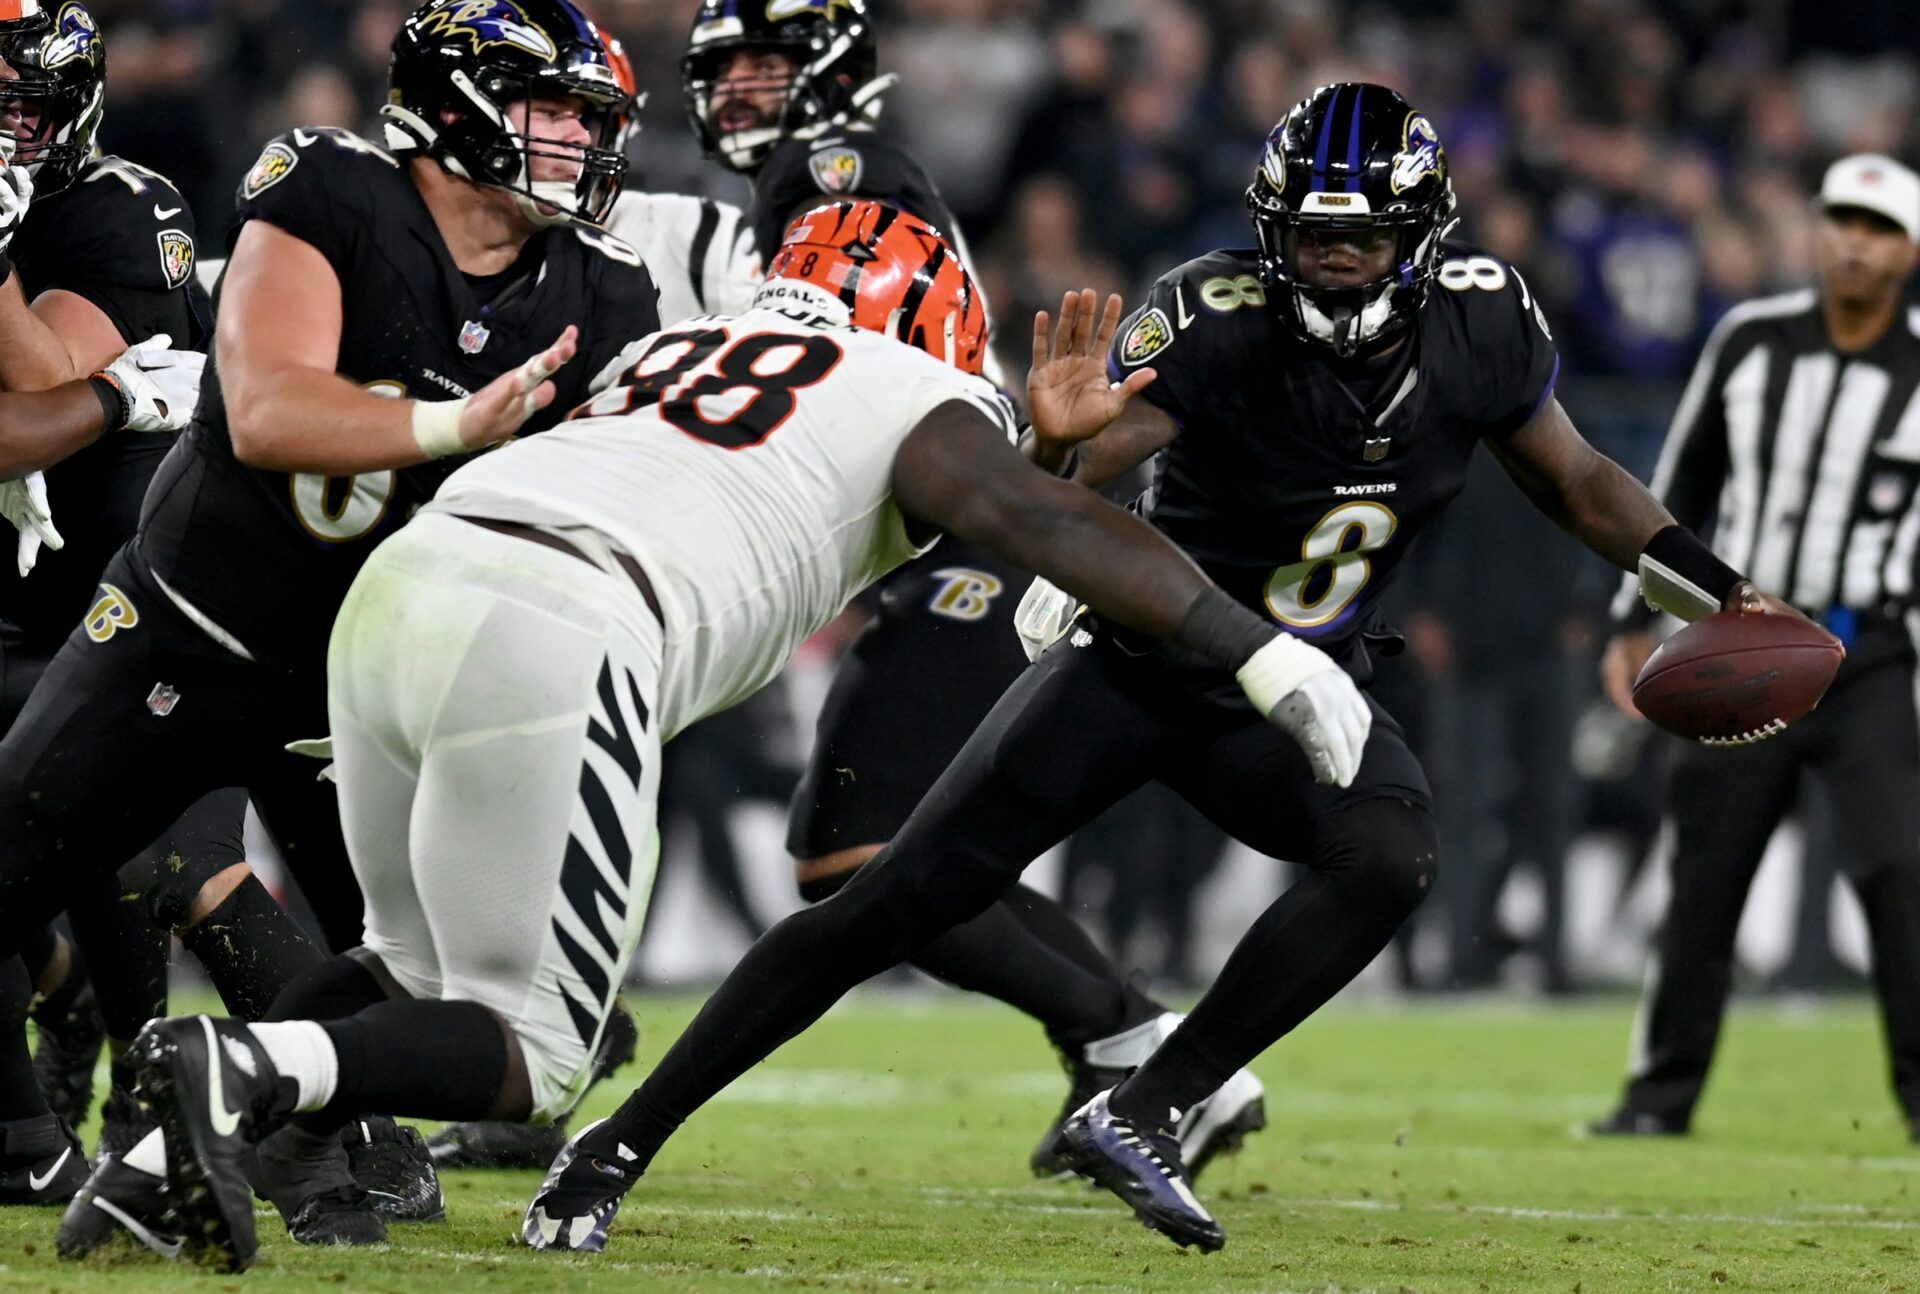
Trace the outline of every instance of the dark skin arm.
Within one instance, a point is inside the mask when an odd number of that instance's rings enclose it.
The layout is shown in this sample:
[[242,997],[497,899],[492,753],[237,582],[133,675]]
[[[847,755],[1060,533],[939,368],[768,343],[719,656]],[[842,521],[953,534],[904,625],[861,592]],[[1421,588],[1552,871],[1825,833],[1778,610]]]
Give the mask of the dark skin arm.
[[[1595,552],[1623,570],[1636,570],[1641,551],[1654,534],[1675,522],[1662,504],[1634,477],[1591,446],[1577,431],[1556,399],[1551,401],[1503,444],[1488,444],[1496,459],[1539,510]],[[1651,635],[1629,635],[1640,640],[1630,650],[1616,651],[1611,644],[1601,672],[1609,697],[1632,714],[1631,686],[1653,645]],[[1729,594],[1722,609],[1747,614],[1801,614],[1790,605],[1742,580]]]
[[977,544],[1016,566],[1038,573],[1112,620],[1164,640],[1175,636],[1196,599],[1212,585],[1182,552],[1144,522],[1087,490],[1037,469],[1006,441],[1002,432],[971,406],[957,401],[938,406],[907,437],[895,459],[892,481],[896,501],[906,515]]
[[1123,311],[1120,297],[1111,295],[1101,312],[1095,292],[1084,290],[1064,296],[1057,330],[1052,328],[1046,311],[1036,313],[1028,395],[1033,427],[1022,443],[1022,452],[1045,471],[1056,473],[1077,446],[1080,455],[1072,479],[1095,489],[1119,477],[1171,444],[1180,431],[1165,411],[1131,397],[1151,384],[1158,375],[1152,367],[1138,369],[1117,385],[1108,380],[1106,357]]
[[86,380],[66,382],[45,391],[0,391],[0,480],[12,480],[55,465],[98,439],[105,430],[101,402]]

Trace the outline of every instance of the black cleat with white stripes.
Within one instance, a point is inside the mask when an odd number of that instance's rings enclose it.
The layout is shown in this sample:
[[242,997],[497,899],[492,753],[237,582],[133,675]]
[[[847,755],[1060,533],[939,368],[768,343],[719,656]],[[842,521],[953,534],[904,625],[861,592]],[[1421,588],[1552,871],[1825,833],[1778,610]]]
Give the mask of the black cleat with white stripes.
[[1177,1137],[1171,1127],[1139,1124],[1111,1112],[1110,1091],[1100,1093],[1063,1125],[1055,1151],[1072,1170],[1122,1198],[1145,1225],[1183,1246],[1196,1246],[1204,1252],[1218,1251],[1226,1243],[1223,1229],[1196,1197],[1181,1158]]

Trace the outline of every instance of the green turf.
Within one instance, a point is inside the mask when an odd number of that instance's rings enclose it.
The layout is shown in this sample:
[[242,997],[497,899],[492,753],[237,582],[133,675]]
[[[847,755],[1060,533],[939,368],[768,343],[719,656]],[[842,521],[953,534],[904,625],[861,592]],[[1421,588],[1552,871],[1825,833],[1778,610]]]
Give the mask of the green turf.
[[[1920,1206],[1910,1193],[1920,1167],[1886,1094],[1877,1024],[1865,1004],[1843,1002],[1806,1015],[1761,1008],[1736,1012],[1696,1135],[1688,1141],[1581,1142],[1569,1138],[1569,1124],[1601,1113],[1612,1097],[1630,1020],[1625,1004],[1546,1007],[1446,1004],[1329,1010],[1260,1062],[1274,1126],[1200,1183],[1230,1235],[1220,1255],[1185,1254],[1137,1225],[1110,1197],[1025,1176],[1025,1158],[1063,1089],[1035,1027],[990,1004],[936,995],[864,998],[842,1008],[690,1123],[629,1201],[603,1257],[537,1256],[513,1241],[534,1174],[449,1174],[447,1225],[399,1228],[386,1250],[353,1253],[299,1249],[264,1215],[261,1264],[246,1277],[212,1276],[143,1256],[116,1264],[61,1264],[52,1256],[53,1212],[0,1209],[0,1288],[42,1291],[438,1291],[865,1290],[1524,1291],[1727,1290],[1920,1291]],[[642,999],[644,1065],[686,1019],[691,1001]],[[593,1109],[609,1107],[629,1086],[623,1080],[595,1094]]]

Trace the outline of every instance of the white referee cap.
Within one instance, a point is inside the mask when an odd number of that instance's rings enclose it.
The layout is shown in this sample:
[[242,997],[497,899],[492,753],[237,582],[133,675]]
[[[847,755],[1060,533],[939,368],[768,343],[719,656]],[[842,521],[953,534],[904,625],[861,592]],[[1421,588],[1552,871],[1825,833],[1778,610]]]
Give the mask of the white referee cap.
[[1823,210],[1841,207],[1862,209],[1884,217],[1903,229],[1911,240],[1920,243],[1920,175],[1893,159],[1877,154],[1855,154],[1836,161],[1826,172],[1817,203]]

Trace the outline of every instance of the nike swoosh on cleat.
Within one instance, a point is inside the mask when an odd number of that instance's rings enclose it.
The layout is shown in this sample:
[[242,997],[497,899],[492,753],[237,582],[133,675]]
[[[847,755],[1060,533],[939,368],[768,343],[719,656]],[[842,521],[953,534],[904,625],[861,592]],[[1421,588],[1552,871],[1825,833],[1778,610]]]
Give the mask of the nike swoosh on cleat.
[[221,1137],[231,1136],[239,1126],[240,1114],[225,1107],[221,1072],[222,1064],[217,1037],[209,1019],[202,1016],[202,1027],[207,1037],[210,1060],[208,1086],[208,1102],[211,1122],[214,1132]]
[[90,1203],[116,1220],[149,1250],[170,1258],[179,1258],[183,1248],[182,1242],[164,1240],[124,1210],[105,1198],[95,1196]]
[[73,1148],[69,1144],[44,1175],[29,1173],[29,1186],[31,1191],[37,1192],[43,1189],[53,1180],[72,1153]]
[[164,208],[157,204],[152,208],[156,219],[166,220],[180,213],[182,207]]

